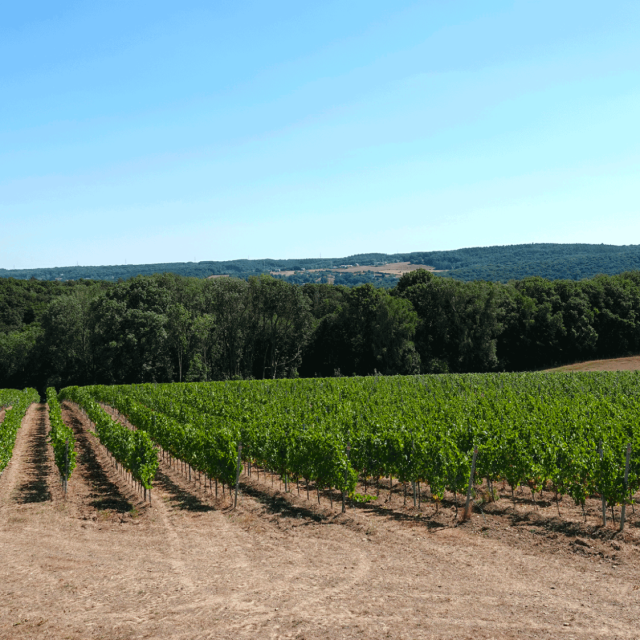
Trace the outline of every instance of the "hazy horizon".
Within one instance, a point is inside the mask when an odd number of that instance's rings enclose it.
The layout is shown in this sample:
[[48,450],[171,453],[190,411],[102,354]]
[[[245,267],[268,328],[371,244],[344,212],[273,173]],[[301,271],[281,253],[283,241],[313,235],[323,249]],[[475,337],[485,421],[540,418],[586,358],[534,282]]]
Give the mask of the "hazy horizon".
[[[31,267],[17,268],[14,270],[58,269],[71,268],[107,267],[138,266],[148,266],[172,264],[195,264],[212,262],[216,263],[248,260],[257,262],[264,261],[307,260],[312,260],[317,258],[329,260],[345,259],[365,255],[378,254],[391,257],[413,253],[428,253],[419,250],[414,252],[400,251],[395,253],[379,252],[372,252],[352,253],[339,256],[298,256],[285,258],[264,256],[260,257],[238,258],[232,258],[228,260],[214,260],[159,262],[146,263],[131,261],[123,263],[103,264],[71,264],[47,265],[40,267]],[[503,247],[525,246],[539,244],[553,244],[562,245],[583,244],[587,246],[594,246],[635,247],[640,245],[629,244],[591,243],[519,243],[521,244],[491,245],[468,247],[459,247],[449,250],[433,249],[434,253],[440,251],[444,252],[468,249],[477,249]],[[14,271],[5,267],[0,267],[1,271]]]

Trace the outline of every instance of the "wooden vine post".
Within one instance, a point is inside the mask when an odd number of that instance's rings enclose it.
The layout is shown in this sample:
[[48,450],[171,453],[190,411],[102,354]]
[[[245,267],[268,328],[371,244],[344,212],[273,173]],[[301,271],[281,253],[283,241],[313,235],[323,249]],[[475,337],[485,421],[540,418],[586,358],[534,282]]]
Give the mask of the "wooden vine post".
[[347,444],[346,449],[347,457],[347,461],[345,467],[345,475],[344,480],[345,486],[342,492],[342,513],[346,512],[345,492],[348,479],[348,468],[349,464],[350,452],[351,448],[349,444]]
[[463,514],[463,521],[468,520],[471,516],[472,509],[471,502],[471,495],[473,486],[477,456],[478,450],[476,445],[474,448],[471,467],[469,483],[467,493],[465,508]]
[[[603,491],[601,489],[602,509],[603,526],[606,526],[607,522],[606,509],[606,499]],[[599,458],[602,463],[603,457],[603,443],[600,439],[598,448]]]
[[68,437],[65,441],[65,466],[64,489],[65,498],[67,494],[67,488],[69,473],[69,442]]
[[628,477],[630,460],[631,450],[631,445],[630,442],[627,446],[626,455],[625,469],[624,480],[624,499],[622,505],[621,517],[620,524],[620,531],[623,531],[625,522],[626,512],[626,498],[628,491]]
[[[417,499],[416,490],[416,483],[415,479],[411,481],[412,483],[413,505],[414,509],[415,509],[417,505],[416,503]],[[411,446],[412,458],[412,463],[413,461],[413,457],[415,449],[415,446],[414,441],[412,438]],[[405,504],[406,502],[406,487],[405,489]]]
[[241,458],[242,444],[238,443],[238,448],[237,469],[236,472],[235,495],[234,500],[234,509],[236,508],[237,504],[238,491],[239,485],[239,481],[241,466]]

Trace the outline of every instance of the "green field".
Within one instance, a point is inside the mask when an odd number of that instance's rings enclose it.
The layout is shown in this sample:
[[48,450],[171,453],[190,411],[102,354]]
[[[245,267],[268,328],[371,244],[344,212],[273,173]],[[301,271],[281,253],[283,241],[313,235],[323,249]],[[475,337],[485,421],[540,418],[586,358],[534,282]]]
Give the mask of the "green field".
[[[233,484],[238,467],[238,448],[243,462],[277,472],[287,481],[310,481],[322,489],[336,489],[352,496],[358,480],[393,478],[409,486],[409,491],[428,485],[432,499],[440,500],[445,492],[466,493],[474,447],[478,448],[475,483],[505,481],[513,488],[528,486],[533,494],[545,488],[570,496],[580,505],[592,494],[604,495],[609,505],[623,504],[640,487],[640,375],[632,372],[604,373],[550,374],[543,373],[346,378],[89,387],[64,389],[60,399],[70,398],[87,409],[92,420],[117,425],[97,403],[109,404],[127,417],[138,431],[119,430],[107,446],[148,487],[154,470],[154,454],[146,438],[177,459],[223,483]],[[627,481],[625,477],[627,449],[631,446]]]

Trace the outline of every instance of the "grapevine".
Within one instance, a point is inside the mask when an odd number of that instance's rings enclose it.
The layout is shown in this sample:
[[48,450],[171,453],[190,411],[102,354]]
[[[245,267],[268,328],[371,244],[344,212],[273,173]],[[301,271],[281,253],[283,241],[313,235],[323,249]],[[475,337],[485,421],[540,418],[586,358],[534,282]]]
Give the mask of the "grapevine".
[[76,461],[75,440],[73,431],[70,427],[66,425],[62,418],[61,411],[56,392],[54,388],[48,388],[46,392],[47,401],[49,412],[50,427],[50,432],[49,436],[54,452],[55,461],[59,471],[66,494],[66,489],[68,481],[72,473],[76,466]]

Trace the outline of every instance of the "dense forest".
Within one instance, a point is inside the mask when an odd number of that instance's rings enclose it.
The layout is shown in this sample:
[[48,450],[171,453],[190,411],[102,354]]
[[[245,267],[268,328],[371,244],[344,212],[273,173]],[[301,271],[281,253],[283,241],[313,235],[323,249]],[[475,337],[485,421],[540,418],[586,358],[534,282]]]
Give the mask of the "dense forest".
[[[510,280],[536,276],[552,279],[580,280],[602,274],[612,275],[640,269],[640,245],[623,246],[578,244],[528,244],[460,249],[456,250],[391,254],[371,253],[338,258],[315,258],[284,260],[267,259],[133,265],[99,266],[72,266],[36,269],[0,270],[0,278],[32,279],[58,281],[86,279],[114,282],[130,279],[137,276],[170,273],[187,277],[204,278],[213,275],[227,275],[243,279],[272,272],[285,281],[300,284],[328,281],[328,276],[335,277],[335,284],[354,287],[365,283],[382,288],[394,287],[398,278],[375,276],[371,273],[346,274],[308,273],[310,269],[328,270],[347,263],[371,266],[397,262],[428,265],[439,271],[438,275],[463,281],[483,280],[506,283]],[[294,275],[278,276],[277,271],[296,271]]]
[[117,283],[84,280],[62,282],[0,278],[0,387],[60,387],[73,384],[186,381],[288,377],[532,370],[597,357],[616,357],[640,352],[640,271],[576,281],[533,277],[507,283],[445,279],[422,269],[403,276],[392,289],[376,288],[370,284],[348,287],[326,284],[293,284],[265,275],[241,278],[201,279],[169,274],[137,277]]

